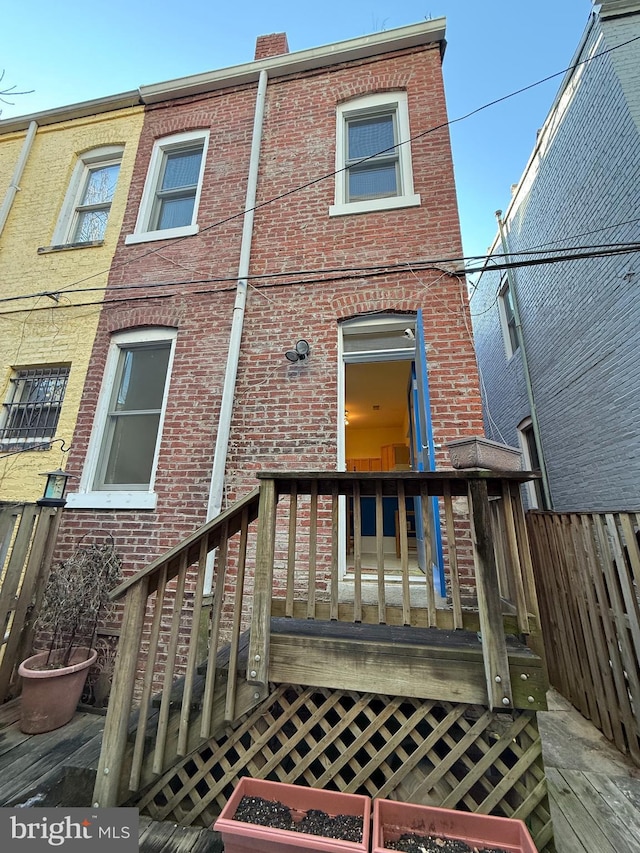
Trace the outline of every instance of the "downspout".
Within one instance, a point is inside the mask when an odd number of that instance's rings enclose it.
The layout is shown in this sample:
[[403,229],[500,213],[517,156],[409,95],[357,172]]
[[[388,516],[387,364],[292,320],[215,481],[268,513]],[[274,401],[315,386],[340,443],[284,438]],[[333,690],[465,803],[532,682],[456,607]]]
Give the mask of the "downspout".
[[[214,454],[207,511],[207,522],[221,512],[224,489],[224,481],[237,373],[247,294],[247,279],[249,270],[260,153],[268,77],[267,70],[262,70],[259,77],[251,148],[238,272],[238,278],[221,404]],[[205,590],[211,590],[213,575],[213,552],[210,552],[205,579]]]
[[[539,423],[531,379],[520,315],[515,272],[514,268],[506,268],[506,274],[512,298],[515,323],[520,348],[527,395],[530,409],[532,426],[538,451],[544,496],[549,510],[553,507],[542,444],[540,436]],[[507,263],[511,263],[505,226],[502,217],[502,211],[498,210],[495,215],[497,219],[502,249]]]
[[4,199],[0,208],[0,234],[2,234],[7,219],[16,195],[20,188],[19,184],[38,128],[36,120],[30,122],[14,171],[11,181]]

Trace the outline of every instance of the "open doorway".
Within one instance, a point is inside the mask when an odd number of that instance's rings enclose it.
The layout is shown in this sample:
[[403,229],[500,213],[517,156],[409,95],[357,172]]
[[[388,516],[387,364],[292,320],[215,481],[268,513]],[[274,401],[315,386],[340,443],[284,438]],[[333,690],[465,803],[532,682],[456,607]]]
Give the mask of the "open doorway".
[[[416,314],[390,314],[370,315],[342,323],[340,341],[339,404],[344,426],[339,427],[338,470],[363,471],[435,470],[435,449],[432,429],[426,351],[421,314],[419,310]],[[412,571],[433,573],[435,589],[444,596],[445,583],[437,497],[432,499],[431,523],[426,531],[422,523],[423,512],[420,498],[407,500],[406,512]],[[398,499],[385,498],[383,529],[385,569],[399,559]],[[369,507],[363,497],[361,507],[362,522],[360,530],[363,548],[363,570],[369,555],[375,556],[375,524],[372,518],[374,506]],[[348,573],[353,520],[348,502],[343,502],[341,514],[341,563],[344,578]]]
[[[351,363],[345,364],[345,466],[347,471],[405,471],[411,469],[410,431],[408,402],[411,386],[412,362],[406,359],[398,361]],[[383,498],[383,527],[385,563],[392,572],[400,558],[400,539],[398,506],[396,498]],[[361,537],[364,565],[369,561],[374,566],[376,547],[375,498],[361,498]],[[410,558],[417,569],[417,548],[415,522],[415,511],[412,499],[408,499],[406,509]],[[353,519],[351,513],[348,518],[349,530],[347,565],[348,569]]]
[[[341,387],[343,399],[344,421],[341,467],[349,471],[406,471],[412,468],[411,397],[415,355],[415,315],[376,315],[347,322],[342,327],[342,356]],[[400,537],[397,499],[384,497],[383,532],[386,571],[391,575],[400,562]],[[375,498],[361,498],[361,536],[363,569],[375,569],[376,547]],[[411,568],[418,571],[418,549],[416,539],[414,500],[408,498],[406,509]],[[345,575],[352,569],[353,508],[347,501],[344,516]]]

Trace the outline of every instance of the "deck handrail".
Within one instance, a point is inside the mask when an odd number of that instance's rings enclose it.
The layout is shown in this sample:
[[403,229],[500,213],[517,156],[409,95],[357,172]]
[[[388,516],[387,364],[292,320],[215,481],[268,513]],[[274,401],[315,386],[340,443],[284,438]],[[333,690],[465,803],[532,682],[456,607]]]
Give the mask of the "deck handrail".
[[[538,618],[519,485],[534,476],[528,472],[453,471],[431,472],[259,472],[260,486],[114,589],[112,599],[125,598],[125,609],[93,802],[103,807],[121,804],[126,787],[135,792],[144,782],[143,773],[161,774],[172,755],[186,755],[219,724],[232,722],[268,695],[270,619],[275,615],[334,620],[373,621],[413,625],[417,609],[427,626],[444,627],[437,611],[432,572],[426,572],[426,605],[413,606],[409,577],[405,500],[419,497],[427,550],[433,540],[431,508],[434,497],[440,501],[450,595],[447,627],[461,628],[469,626],[461,595],[461,573],[472,574],[478,601],[474,613],[481,634],[488,702],[492,707],[513,706],[505,641],[504,601],[510,598],[510,624],[525,634]],[[401,605],[389,604],[385,598],[383,501],[390,497],[398,498]],[[371,498],[375,501],[377,602],[374,609],[363,601],[362,538],[359,531],[360,498]],[[342,501],[351,498],[357,531],[353,538],[356,560],[353,602],[347,605],[339,600],[339,536]],[[202,646],[200,616],[204,601],[204,578],[209,554],[216,550],[215,591],[209,619],[206,674],[198,675],[198,647]],[[125,757],[137,682],[139,705],[132,756]],[[238,682],[241,631],[250,626],[248,657],[242,659],[247,678]],[[155,713],[152,771],[144,770],[148,748],[147,725]],[[200,728],[194,727],[192,709],[196,685],[200,712]],[[219,641],[228,636],[230,645],[223,661]],[[153,710],[153,694],[160,694],[158,711]],[[170,714],[173,706],[181,708],[178,716]],[[163,656],[157,657],[161,635]]]
[[[192,563],[196,561],[199,555],[201,542],[206,538],[207,554],[219,546],[219,534],[227,523],[230,536],[239,530],[243,511],[245,507],[257,509],[258,503],[259,488],[256,487],[232,506],[215,517],[153,561],[148,566],[126,579],[111,591],[110,600],[118,600],[133,586],[146,578],[149,580],[149,594],[156,590],[156,582],[163,567],[168,566],[168,581],[176,576],[179,570],[179,562],[184,551],[187,550],[187,559]],[[253,514],[252,520],[258,516]]]
[[[208,554],[218,548],[219,583],[223,584],[228,539],[241,533],[241,551],[238,558],[243,563],[246,552],[246,533],[249,526],[257,517],[259,493],[257,487],[225,511],[207,523],[113,590],[111,596],[115,600],[127,595],[94,793],[94,803],[98,806],[116,805],[120,800],[129,726],[129,712],[132,708],[142,646],[146,613],[151,597],[157,593],[147,644],[149,657],[144,672],[128,787],[137,791],[144,757],[146,729],[155,685],[155,665],[168,583],[177,579],[175,594],[172,599],[172,615],[155,741],[154,772],[159,773],[164,765],[172,701],[171,697],[179,645],[188,569],[197,562],[190,634],[181,701],[182,708],[176,746],[176,754],[185,754],[192,732],[190,728],[190,708],[196,673],[199,632]],[[211,716],[217,670],[215,664],[217,638],[212,640],[203,692],[205,707]],[[225,704],[225,714],[235,714],[235,671],[230,676]],[[220,628],[221,605],[216,604],[214,611],[217,618],[212,631]],[[202,737],[207,737],[209,723],[203,714]],[[233,640],[236,647],[239,641],[239,623]]]

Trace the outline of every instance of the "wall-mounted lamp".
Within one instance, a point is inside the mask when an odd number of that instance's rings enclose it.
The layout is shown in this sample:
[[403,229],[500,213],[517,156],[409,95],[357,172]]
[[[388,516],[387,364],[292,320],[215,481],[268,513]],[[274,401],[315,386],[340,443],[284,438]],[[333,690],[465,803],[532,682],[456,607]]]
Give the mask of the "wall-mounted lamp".
[[347,426],[349,425],[349,414],[348,410],[345,409],[344,416],[344,425]]
[[71,475],[59,468],[53,471],[41,474],[41,476],[46,476],[47,478],[43,497],[36,501],[39,506],[61,507],[66,505],[66,501],[64,494],[67,482]]
[[307,341],[303,339],[296,341],[295,349],[287,351],[285,354],[286,358],[291,362],[295,362],[306,359],[310,352],[310,347]]

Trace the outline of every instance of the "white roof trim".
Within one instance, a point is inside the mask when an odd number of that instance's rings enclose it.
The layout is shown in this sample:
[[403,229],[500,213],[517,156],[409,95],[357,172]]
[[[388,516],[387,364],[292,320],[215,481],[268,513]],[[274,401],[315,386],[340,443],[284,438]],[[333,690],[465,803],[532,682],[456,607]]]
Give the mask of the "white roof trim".
[[433,20],[302,51],[279,55],[223,69],[185,77],[166,82],[140,86],[140,94],[145,105],[173,98],[183,97],[256,81],[262,70],[267,70],[270,78],[311,70],[334,64],[370,57],[393,51],[426,44],[444,42],[446,19],[441,17]]
[[138,90],[79,103],[0,121],[0,134],[25,130],[33,120],[41,126],[139,105],[156,103],[167,100],[205,93],[257,81],[262,70],[267,70],[270,78],[278,77],[422,45],[439,43],[444,53],[446,18],[441,18],[305,50],[252,61],[243,64],[154,84],[141,86]]

